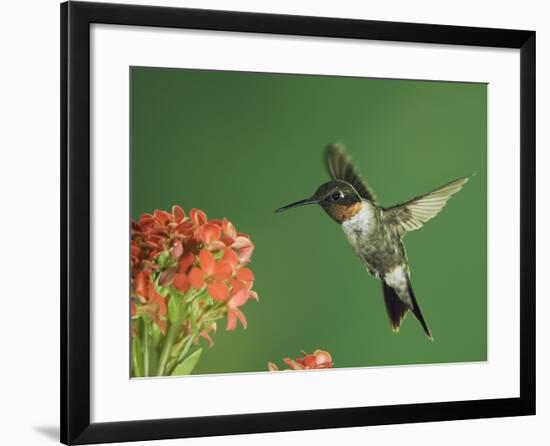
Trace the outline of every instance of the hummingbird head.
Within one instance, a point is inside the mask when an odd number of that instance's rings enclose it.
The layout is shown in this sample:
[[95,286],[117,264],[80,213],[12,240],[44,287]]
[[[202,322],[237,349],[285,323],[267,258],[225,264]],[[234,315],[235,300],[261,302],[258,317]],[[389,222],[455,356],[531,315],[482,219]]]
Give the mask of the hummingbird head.
[[295,202],[277,209],[276,213],[282,212],[292,208],[313,204],[319,204],[332,219],[338,223],[342,223],[357,214],[362,209],[362,201],[360,196],[351,184],[340,180],[335,180],[322,184],[313,195],[309,198]]

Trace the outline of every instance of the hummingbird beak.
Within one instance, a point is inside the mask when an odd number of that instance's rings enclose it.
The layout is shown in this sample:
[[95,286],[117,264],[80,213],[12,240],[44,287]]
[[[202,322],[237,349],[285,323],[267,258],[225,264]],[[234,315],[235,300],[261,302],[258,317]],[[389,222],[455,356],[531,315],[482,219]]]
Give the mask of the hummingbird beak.
[[310,198],[302,200],[301,200],[287,205],[279,208],[274,211],[275,213],[279,213],[287,210],[292,208],[299,207],[307,205],[316,204],[318,204],[318,201]]

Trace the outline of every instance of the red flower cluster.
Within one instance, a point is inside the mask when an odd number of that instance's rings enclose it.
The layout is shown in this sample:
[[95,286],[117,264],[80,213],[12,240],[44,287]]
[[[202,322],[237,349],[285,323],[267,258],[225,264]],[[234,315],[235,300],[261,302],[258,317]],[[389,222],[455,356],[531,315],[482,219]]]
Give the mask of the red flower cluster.
[[164,294],[159,288],[190,296],[194,296],[204,292],[215,302],[221,302],[225,304],[228,319],[227,330],[234,330],[239,319],[245,328],[248,323],[240,308],[251,298],[257,300],[257,295],[252,289],[255,275],[246,266],[250,261],[254,248],[249,236],[237,231],[232,223],[226,219],[209,221],[205,212],[192,208],[188,219],[182,207],[174,206],[171,213],[158,209],[152,214],[143,214],[138,222],[132,222],[131,262],[132,268],[132,296],[138,305],[132,307],[133,315],[148,314],[164,333],[164,317],[167,312]]
[[[311,354],[307,354],[306,352],[302,351],[303,356],[294,360],[285,357],[283,360],[290,368],[285,370],[298,370],[319,369],[332,368],[333,364],[331,356],[327,351],[320,350],[316,350]],[[279,368],[273,363],[269,361],[268,366],[269,371],[279,371]]]

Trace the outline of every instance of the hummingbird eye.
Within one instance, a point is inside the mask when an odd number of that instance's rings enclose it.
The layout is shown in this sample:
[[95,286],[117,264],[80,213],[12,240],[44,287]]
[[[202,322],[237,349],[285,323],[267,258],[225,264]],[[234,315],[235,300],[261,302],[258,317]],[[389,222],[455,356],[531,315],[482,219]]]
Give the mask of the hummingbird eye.
[[339,199],[343,198],[344,194],[340,191],[336,191],[331,195],[331,199],[334,201],[338,201]]

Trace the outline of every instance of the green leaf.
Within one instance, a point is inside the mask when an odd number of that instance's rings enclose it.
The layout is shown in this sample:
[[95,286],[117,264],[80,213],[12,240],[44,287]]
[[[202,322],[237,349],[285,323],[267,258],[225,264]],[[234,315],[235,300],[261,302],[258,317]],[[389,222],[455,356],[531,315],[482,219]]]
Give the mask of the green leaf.
[[202,353],[203,348],[199,348],[199,349],[195,351],[187,357],[180,363],[176,367],[172,373],[171,376],[186,375],[190,375],[192,371],[195,367]]
[[179,308],[178,303],[175,297],[174,296],[170,296],[168,302],[168,313],[169,319],[172,324],[176,323],[179,319]]

